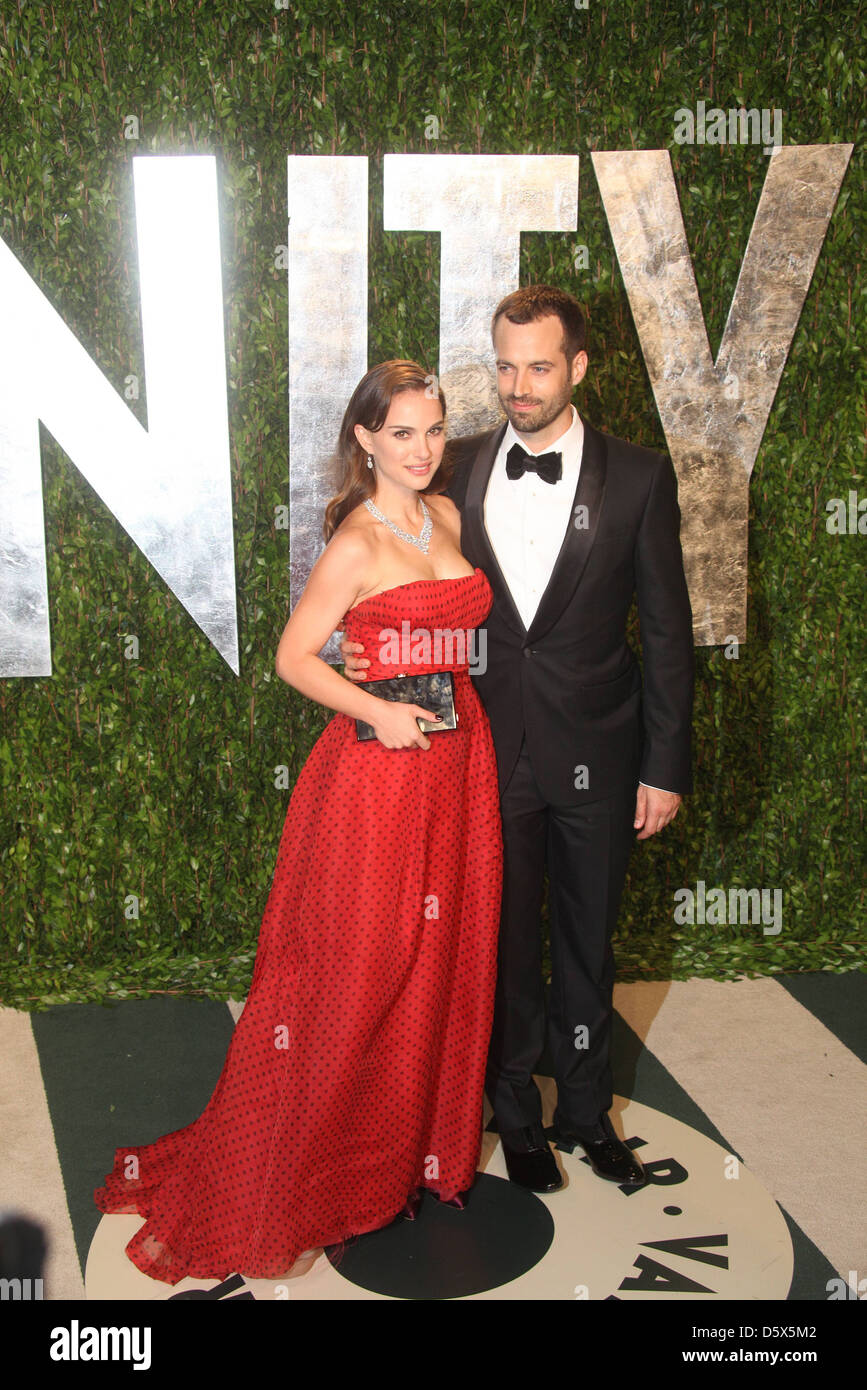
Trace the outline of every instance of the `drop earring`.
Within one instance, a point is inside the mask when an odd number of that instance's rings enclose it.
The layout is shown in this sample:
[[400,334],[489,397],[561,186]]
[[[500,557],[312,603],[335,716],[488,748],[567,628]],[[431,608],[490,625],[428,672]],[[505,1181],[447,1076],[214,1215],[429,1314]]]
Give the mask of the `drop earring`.
[[370,470],[374,468],[374,464],[373,460],[372,455],[368,454],[367,459],[367,466]]

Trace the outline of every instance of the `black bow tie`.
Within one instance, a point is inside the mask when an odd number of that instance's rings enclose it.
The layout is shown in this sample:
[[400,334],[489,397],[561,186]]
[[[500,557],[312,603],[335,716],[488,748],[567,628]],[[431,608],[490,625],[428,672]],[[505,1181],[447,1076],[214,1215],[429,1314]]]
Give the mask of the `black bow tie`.
[[554,451],[539,455],[529,454],[518,442],[512,446],[507,455],[506,466],[507,476],[511,481],[521,477],[525,471],[535,471],[541,479],[552,484],[557,482],[562,476],[562,457],[560,452]]

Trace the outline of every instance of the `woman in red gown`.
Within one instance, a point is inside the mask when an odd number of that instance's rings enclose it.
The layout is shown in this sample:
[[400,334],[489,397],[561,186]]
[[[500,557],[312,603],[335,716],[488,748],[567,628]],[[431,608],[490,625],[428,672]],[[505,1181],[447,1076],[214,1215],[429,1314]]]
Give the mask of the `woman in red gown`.
[[[371,370],[355,390],[341,427],[342,486],[326,510],[326,546],[280,639],[277,673],[311,698],[336,710],[300,773],[289,804],[261,929],[251,987],[213,1096],[197,1121],[144,1146],[116,1149],[113,1169],[94,1196],[102,1212],[136,1212],[147,1218],[125,1249],[139,1270],[173,1285],[183,1278],[277,1278],[307,1268],[314,1252],[413,1213],[424,1188],[459,1207],[474,1178],[481,1147],[484,1070],[492,1015],[502,858],[495,761],[489,726],[467,670],[474,654],[472,631],[485,620],[493,598],[486,577],[460,555],[460,515],[441,490],[445,403],[417,364],[393,360]],[[458,728],[423,734],[417,720],[434,712],[380,697],[342,676],[316,655],[339,626],[371,656],[370,680],[429,671],[452,669]],[[355,719],[373,724],[376,739],[357,742]]]

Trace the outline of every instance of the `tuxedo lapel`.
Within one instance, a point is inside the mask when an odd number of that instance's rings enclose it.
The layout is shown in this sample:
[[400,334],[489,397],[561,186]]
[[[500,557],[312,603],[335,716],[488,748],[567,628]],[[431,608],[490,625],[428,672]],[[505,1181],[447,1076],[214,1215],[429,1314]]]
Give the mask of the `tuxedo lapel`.
[[462,517],[463,542],[462,548],[486,573],[496,602],[500,607],[504,619],[523,638],[526,634],[526,629],[498,563],[484,524],[484,499],[495,460],[507,426],[505,421],[479,449],[471,469],[467,485]]
[[[601,434],[582,417],[584,439],[579,477],[567,530],[549,580],[527,633],[528,641],[538,639],[553,626],[569,602],[581,578],[594,542],[604,499],[607,467],[605,442]],[[579,506],[587,511],[578,512]]]

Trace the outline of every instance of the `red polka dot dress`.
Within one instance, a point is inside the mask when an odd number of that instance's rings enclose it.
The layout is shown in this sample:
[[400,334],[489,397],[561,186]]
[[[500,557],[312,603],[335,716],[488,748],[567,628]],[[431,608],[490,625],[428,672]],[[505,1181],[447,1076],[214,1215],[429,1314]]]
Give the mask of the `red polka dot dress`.
[[[458,729],[430,734],[430,749],[388,750],[377,740],[357,742],[354,721],[341,713],[332,717],[303,767],[290,800],[261,929],[251,988],[212,1098],[198,1120],[145,1146],[116,1149],[113,1169],[94,1196],[102,1212],[138,1212],[147,1219],[125,1249],[139,1270],[173,1285],[183,1278],[280,1277],[302,1252],[389,1224],[416,1188],[429,1188],[445,1201],[472,1186],[480,1152],[485,1065],[492,1017],[501,888],[502,852],[495,759],[489,726],[467,669],[474,655],[467,636],[488,614],[493,597],[486,576],[480,569],[462,578],[407,583],[366,598],[346,615],[346,636],[364,644],[371,678],[453,669]],[[392,635],[413,641],[411,665],[402,664]]]

